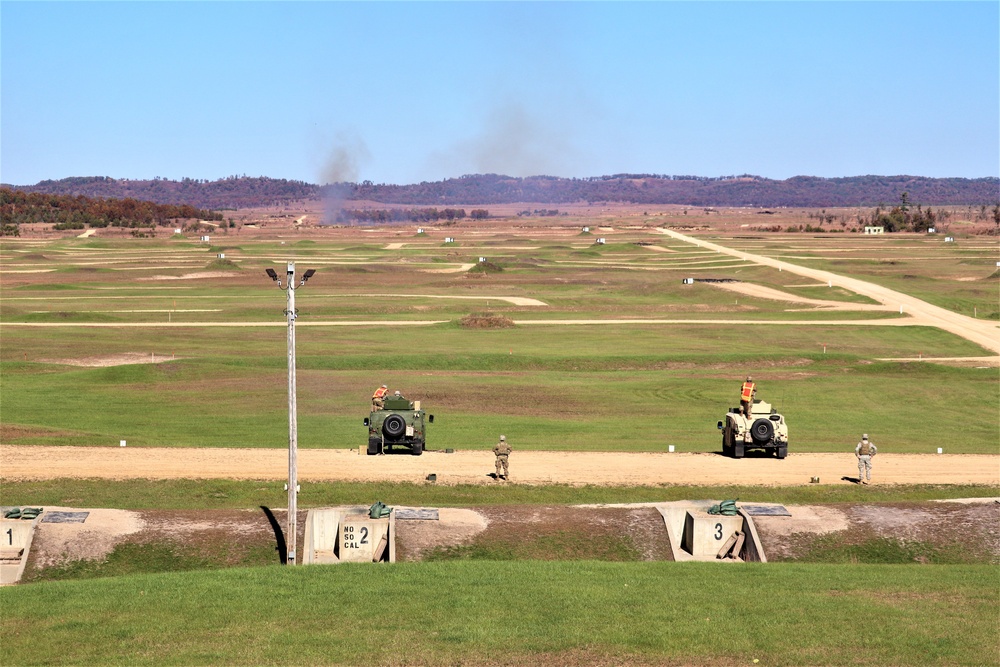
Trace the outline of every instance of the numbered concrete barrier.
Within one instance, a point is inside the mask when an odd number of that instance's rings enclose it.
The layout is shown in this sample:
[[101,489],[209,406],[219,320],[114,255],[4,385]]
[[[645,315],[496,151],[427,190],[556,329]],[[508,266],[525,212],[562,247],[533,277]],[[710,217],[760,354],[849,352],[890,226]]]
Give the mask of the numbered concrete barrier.
[[305,553],[304,564],[317,564],[347,562],[395,562],[395,511],[384,519],[372,519],[367,515],[368,507],[343,507],[310,509],[307,515],[305,534]]
[[0,523],[0,574],[0,585],[14,584],[21,579],[37,520],[27,520],[2,519]]
[[340,524],[339,541],[339,561],[344,562],[374,562],[376,550],[381,544],[383,539],[388,540],[389,526],[389,518],[379,519],[344,517]]
[[710,556],[714,558],[726,541],[742,528],[744,520],[742,516],[732,516],[714,515],[693,511],[686,512],[681,544],[681,548],[693,556]]

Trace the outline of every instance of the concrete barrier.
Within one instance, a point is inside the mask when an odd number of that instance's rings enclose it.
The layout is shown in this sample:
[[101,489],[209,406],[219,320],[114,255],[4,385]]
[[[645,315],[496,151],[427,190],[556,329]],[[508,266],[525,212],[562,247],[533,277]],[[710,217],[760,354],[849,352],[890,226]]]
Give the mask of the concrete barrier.
[[708,509],[720,501],[706,500],[702,501],[681,501],[655,504],[664,520],[674,561],[716,561],[721,548],[739,531],[745,538],[738,551],[738,559],[725,559],[725,562],[766,562],[764,551],[751,516],[742,510],[735,516],[713,515],[708,513]]
[[305,551],[304,564],[322,564],[346,562],[395,562],[395,509],[388,518],[372,519],[368,516],[368,508],[360,506],[343,506],[339,507],[310,509],[307,514],[305,533]]
[[9,585],[17,583],[23,574],[38,518],[30,520],[12,519],[0,519],[0,585]]

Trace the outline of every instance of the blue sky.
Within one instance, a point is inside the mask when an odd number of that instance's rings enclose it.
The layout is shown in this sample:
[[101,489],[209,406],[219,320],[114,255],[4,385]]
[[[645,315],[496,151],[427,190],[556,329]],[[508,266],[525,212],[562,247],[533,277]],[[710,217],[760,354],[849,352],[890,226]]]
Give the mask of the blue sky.
[[2,2],[0,6],[0,181],[17,184],[74,176],[222,178],[236,173],[323,182],[339,180],[410,183],[477,173],[579,177],[625,172],[714,176],[748,173],[774,178],[871,174],[980,177],[1000,175],[1000,2],[487,3],[209,2]]

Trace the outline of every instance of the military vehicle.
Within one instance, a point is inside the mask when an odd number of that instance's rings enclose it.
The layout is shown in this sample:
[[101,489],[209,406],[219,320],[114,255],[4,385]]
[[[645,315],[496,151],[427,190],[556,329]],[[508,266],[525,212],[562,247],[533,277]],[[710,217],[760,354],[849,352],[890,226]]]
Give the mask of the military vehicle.
[[763,401],[754,401],[751,408],[751,415],[749,419],[742,414],[740,408],[731,408],[727,414],[725,421],[718,421],[717,428],[722,431],[722,439],[723,453],[734,458],[743,458],[748,449],[761,449],[773,451],[778,459],[783,459],[787,456],[788,442],[788,429],[783,417],[774,410],[771,404]]
[[434,415],[427,415],[421,410],[419,401],[410,401],[402,396],[386,396],[382,409],[373,410],[368,418],[364,418],[364,425],[368,427],[368,440],[367,455],[373,455],[389,452],[394,446],[407,447],[413,455],[421,455],[425,446],[425,415],[427,423],[433,423]]

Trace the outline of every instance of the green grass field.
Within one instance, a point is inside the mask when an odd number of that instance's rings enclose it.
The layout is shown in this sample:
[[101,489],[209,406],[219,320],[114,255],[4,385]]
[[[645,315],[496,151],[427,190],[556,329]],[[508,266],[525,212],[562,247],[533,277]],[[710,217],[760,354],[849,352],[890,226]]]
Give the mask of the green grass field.
[[[830,486],[807,485],[784,487],[734,485],[709,487],[685,485],[634,486],[504,485],[444,485],[389,482],[319,482],[301,484],[300,507],[324,507],[342,505],[369,505],[378,498],[393,506],[461,507],[507,505],[554,505],[611,503],[665,502],[698,498],[737,498],[746,503],[820,504],[853,502],[896,503],[967,497],[990,497],[1000,495],[1000,488],[993,486],[965,485],[880,485],[864,488],[856,485]],[[68,506],[136,510],[159,509],[242,509],[262,506],[283,507],[288,498],[281,481],[239,480],[103,480],[58,479],[54,480],[22,480],[0,484],[0,506]]]
[[[846,302],[869,302],[845,290],[806,286],[793,275],[738,261],[643,230],[623,232],[603,247],[575,234],[563,239],[533,238],[500,233],[448,248],[426,238],[393,236],[412,245],[389,251],[379,242],[304,240],[283,246],[272,240],[225,239],[210,247],[181,240],[72,239],[28,244],[5,240],[0,251],[6,269],[47,273],[4,273],[1,303],[0,387],[3,394],[3,443],[105,445],[125,438],[134,446],[282,447],[286,432],[284,296],[262,272],[289,257],[320,271],[298,296],[298,398],[301,447],[356,447],[362,440],[371,389],[385,381],[436,414],[428,447],[486,448],[501,430],[530,450],[658,451],[672,444],[686,451],[713,451],[719,447],[715,422],[735,403],[742,376],[755,374],[760,394],[786,415],[795,451],[839,451],[862,431],[875,432],[888,451],[929,452],[944,444],[950,452],[997,453],[996,406],[1000,401],[997,370],[878,361],[884,358],[982,355],[985,351],[956,336],[926,327],[843,326],[843,320],[879,320],[893,313],[811,310],[792,304],[738,295],[706,284],[681,285],[688,275],[742,279],[803,296]],[[787,235],[764,240],[716,239],[724,243],[867,277],[944,294],[960,287],[980,290],[967,302],[979,304],[997,283],[965,280],[985,271],[990,245],[945,249],[935,240],[813,239]],[[508,330],[469,330],[458,325],[461,316],[487,310],[525,323]],[[531,320],[688,319],[690,324],[531,325]],[[119,354],[174,360],[161,364],[88,368],[69,365]],[[482,253],[505,269],[501,274],[427,273],[476,261]],[[310,325],[352,321],[434,320],[442,324],[407,327]],[[496,296],[539,298],[546,306],[517,306]],[[174,278],[222,268],[231,274],[196,280]],[[86,324],[145,324],[143,328],[90,328]],[[942,269],[957,251],[965,258],[958,268]],[[644,239],[668,250],[655,252],[634,243]],[[274,327],[205,326],[268,322]],[[56,324],[46,328],[11,326],[18,323]],[[764,319],[789,324],[751,324]]]
[[134,665],[261,664],[416,665],[439,664],[619,664],[786,665],[953,665],[992,664],[996,657],[996,568],[971,566],[758,565],[728,567],[711,564],[640,563],[450,562],[379,567],[346,565],[295,569],[274,567],[44,583],[0,590],[0,640],[7,664],[127,664]]

